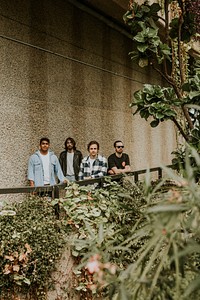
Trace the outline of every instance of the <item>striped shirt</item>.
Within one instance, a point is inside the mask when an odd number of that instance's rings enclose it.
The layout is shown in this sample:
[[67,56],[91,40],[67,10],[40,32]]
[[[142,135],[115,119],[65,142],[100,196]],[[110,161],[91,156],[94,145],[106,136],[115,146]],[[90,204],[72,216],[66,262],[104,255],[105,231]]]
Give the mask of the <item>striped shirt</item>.
[[98,155],[96,159],[94,161],[92,166],[90,166],[89,156],[88,156],[84,158],[83,159],[80,166],[79,176],[79,180],[84,180],[85,177],[97,178],[108,175],[107,174],[107,159],[104,157],[100,155]]

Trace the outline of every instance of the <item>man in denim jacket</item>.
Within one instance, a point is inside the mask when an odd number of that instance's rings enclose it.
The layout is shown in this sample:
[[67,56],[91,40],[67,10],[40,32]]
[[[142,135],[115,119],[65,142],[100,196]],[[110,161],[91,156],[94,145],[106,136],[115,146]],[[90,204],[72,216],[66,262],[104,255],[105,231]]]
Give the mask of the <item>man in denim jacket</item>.
[[50,149],[49,151],[50,144],[50,140],[45,137],[40,139],[40,149],[38,150],[30,157],[28,165],[28,179],[30,182],[30,186],[34,187],[49,185],[55,185],[56,183],[56,177],[58,177],[59,181],[62,182],[66,182],[66,180],[64,176],[57,157]]

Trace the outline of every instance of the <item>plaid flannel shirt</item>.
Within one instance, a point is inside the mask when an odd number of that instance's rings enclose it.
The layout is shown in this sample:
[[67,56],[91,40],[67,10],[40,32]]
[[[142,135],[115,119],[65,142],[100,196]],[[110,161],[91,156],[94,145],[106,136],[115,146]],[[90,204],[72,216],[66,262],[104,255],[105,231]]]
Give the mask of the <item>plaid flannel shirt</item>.
[[98,155],[94,162],[93,161],[92,172],[90,168],[89,156],[88,156],[84,158],[83,159],[80,166],[79,176],[79,180],[84,180],[85,177],[97,178],[108,175],[107,174],[107,160],[105,157]]

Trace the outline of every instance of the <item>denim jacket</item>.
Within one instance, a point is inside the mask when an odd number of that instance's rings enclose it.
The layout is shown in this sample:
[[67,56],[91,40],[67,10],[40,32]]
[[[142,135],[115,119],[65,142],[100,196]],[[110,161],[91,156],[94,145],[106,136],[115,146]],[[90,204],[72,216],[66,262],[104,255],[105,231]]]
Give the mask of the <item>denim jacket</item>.
[[[28,180],[30,180],[34,181],[34,185],[37,186],[44,186],[44,173],[42,161],[39,154],[39,150],[38,150],[30,157],[28,165]],[[56,183],[56,177],[58,177],[59,181],[62,182],[65,180],[64,176],[57,157],[52,151],[49,151],[50,157],[50,185],[55,185]]]

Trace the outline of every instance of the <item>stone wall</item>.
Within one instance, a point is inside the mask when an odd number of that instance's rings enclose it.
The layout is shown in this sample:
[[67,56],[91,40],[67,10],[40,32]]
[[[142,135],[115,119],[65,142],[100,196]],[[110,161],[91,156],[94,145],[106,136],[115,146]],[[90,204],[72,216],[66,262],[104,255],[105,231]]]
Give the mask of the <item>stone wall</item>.
[[0,54],[1,78],[0,82],[1,100],[0,134],[1,140],[0,148],[1,174],[0,187],[18,186],[27,184],[26,175],[28,157],[37,149],[40,137],[46,136],[50,138],[52,148],[57,155],[63,150],[63,145],[66,137],[71,136],[77,141],[77,146],[85,156],[87,143],[94,139],[100,142],[100,152],[106,156],[113,152],[113,142],[117,139],[122,139],[125,144],[125,151],[130,154],[132,170],[150,167],[154,167],[160,164],[169,164],[171,160],[171,153],[176,146],[174,126],[170,122],[161,125],[155,129],[151,129],[148,123],[136,116],[133,117],[129,105],[134,91],[140,88],[145,83],[159,83],[161,78],[149,70],[142,70],[132,63],[128,54],[133,48],[132,40],[127,37],[100,20],[76,7],[70,2],[63,0],[0,0]]

